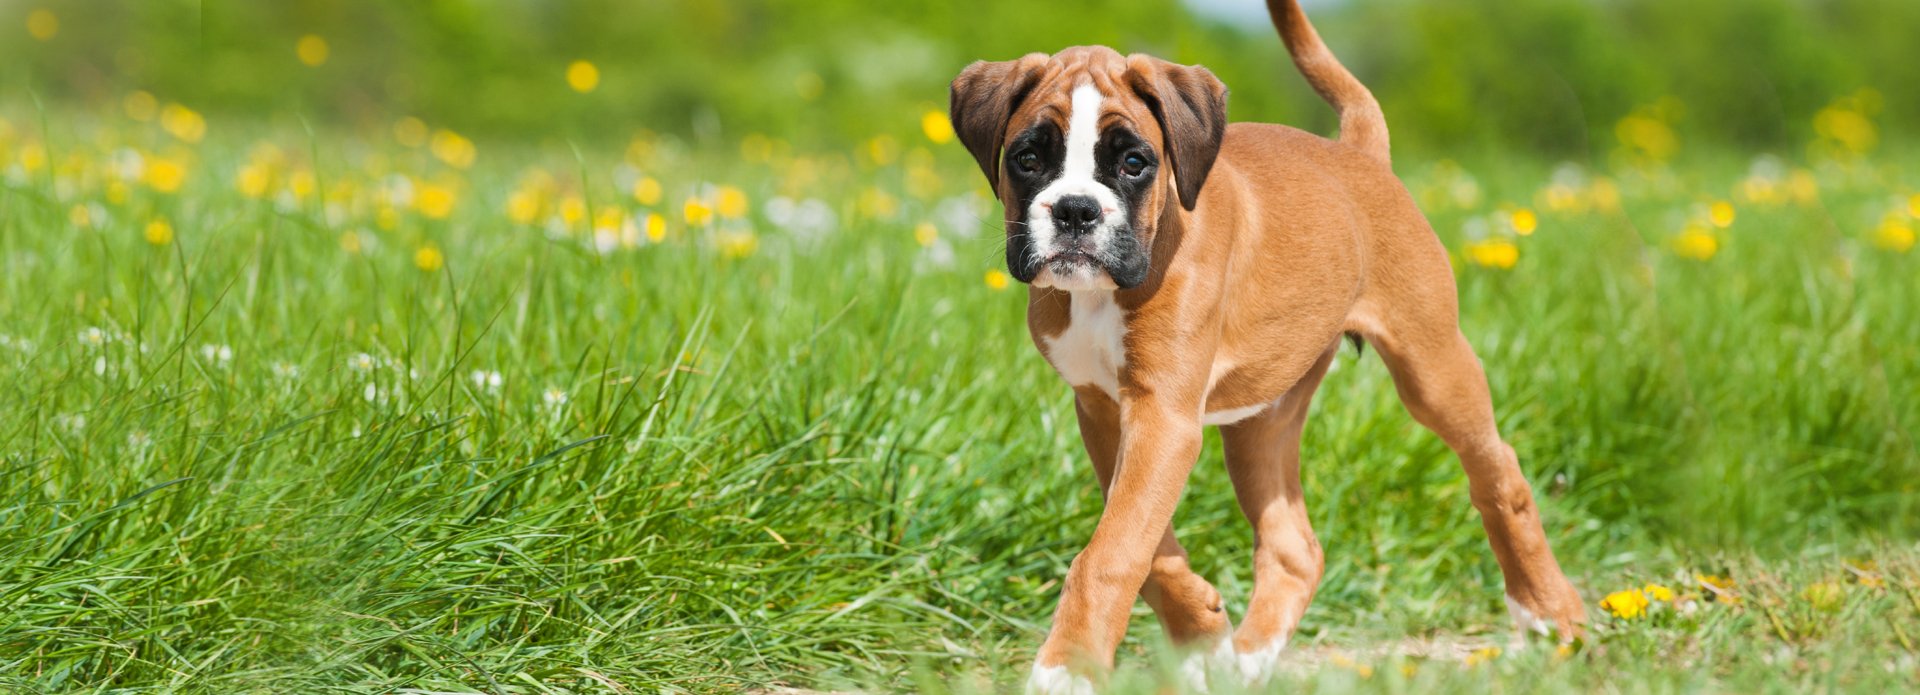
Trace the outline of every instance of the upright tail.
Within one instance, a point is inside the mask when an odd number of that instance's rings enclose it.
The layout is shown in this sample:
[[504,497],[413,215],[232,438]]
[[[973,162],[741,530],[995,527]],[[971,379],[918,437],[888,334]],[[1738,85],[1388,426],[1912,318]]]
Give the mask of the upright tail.
[[1267,5],[1276,28],[1298,68],[1312,87],[1333,106],[1340,117],[1339,141],[1352,145],[1385,161],[1390,161],[1389,136],[1383,112],[1371,92],[1344,67],[1321,40],[1301,8],[1298,0],[1268,0]]

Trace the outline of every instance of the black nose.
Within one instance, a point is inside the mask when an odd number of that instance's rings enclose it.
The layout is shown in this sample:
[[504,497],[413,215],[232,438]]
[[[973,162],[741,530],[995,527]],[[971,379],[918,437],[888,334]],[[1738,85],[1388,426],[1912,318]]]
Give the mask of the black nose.
[[1058,227],[1063,231],[1076,234],[1091,232],[1102,216],[1101,206],[1093,197],[1082,195],[1063,196],[1053,204],[1052,213]]

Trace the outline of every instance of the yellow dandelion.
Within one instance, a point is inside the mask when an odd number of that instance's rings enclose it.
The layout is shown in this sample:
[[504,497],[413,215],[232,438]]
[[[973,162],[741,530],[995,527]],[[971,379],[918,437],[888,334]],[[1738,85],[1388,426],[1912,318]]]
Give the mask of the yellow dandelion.
[[190,144],[199,142],[205,136],[206,124],[204,118],[198,113],[178,103],[170,103],[162,109],[159,116],[162,128],[177,139]]
[[1920,193],[1916,193],[1908,199],[1908,215],[1915,218],[1920,218]]
[[1690,225],[1674,238],[1673,243],[1674,252],[1681,257],[1698,261],[1708,261],[1716,255],[1719,247],[1719,241],[1712,232],[1703,225],[1697,223]]
[[713,208],[704,201],[697,198],[688,198],[683,207],[683,216],[687,224],[694,227],[704,226],[710,222],[713,216]]
[[645,235],[648,240],[656,243],[664,240],[666,233],[666,222],[664,217],[657,213],[649,213],[645,221]]
[[90,212],[85,205],[76,204],[70,208],[68,217],[71,224],[76,227],[84,228],[90,226],[92,221]]
[[1819,183],[1811,171],[1804,169],[1798,169],[1791,174],[1788,180],[1787,187],[1789,195],[1796,204],[1803,206],[1813,205],[1819,199]]
[[936,226],[930,222],[921,222],[913,230],[915,240],[921,247],[929,247],[933,245],[938,237],[938,231]]
[[317,181],[314,173],[308,170],[300,170],[292,173],[288,181],[288,189],[298,200],[304,200],[312,195],[317,187]]
[[1671,588],[1657,584],[1648,584],[1643,589],[1644,593],[1653,601],[1667,602],[1671,603],[1675,598],[1675,594]]
[[566,81],[570,88],[577,92],[584,94],[595,90],[600,80],[599,71],[593,63],[583,60],[576,60],[568,65],[565,74]]
[[146,184],[154,190],[163,193],[173,193],[178,191],[183,185],[187,175],[186,165],[178,161],[166,158],[160,158],[149,162],[145,168],[143,177]]
[[1005,272],[996,269],[987,271],[984,276],[984,281],[987,287],[993,290],[1004,290],[1009,286],[1010,278]]
[[1470,667],[1496,660],[1502,653],[1501,647],[1493,646],[1489,646],[1474,650],[1465,658],[1465,665]]
[[1709,206],[1709,218],[1713,226],[1724,229],[1732,225],[1736,217],[1736,211],[1732,204],[1726,201],[1716,201]]
[[353,231],[349,231],[341,234],[338,240],[339,245],[342,250],[349,254],[359,254],[363,248],[363,243],[359,234]]
[[1888,215],[1873,235],[1873,244],[1880,249],[1901,253],[1908,252],[1916,243],[1916,233],[1911,223],[1894,215]]
[[597,229],[617,230],[625,224],[626,217],[623,211],[617,207],[610,206],[601,208],[596,211],[594,227]]
[[587,207],[584,199],[576,195],[569,195],[562,200],[559,209],[562,222],[570,227],[578,224],[587,217]]
[[318,67],[326,63],[330,54],[330,49],[328,44],[322,37],[312,34],[301,36],[296,43],[295,51],[298,59],[301,63],[309,67]]
[[651,177],[641,177],[633,186],[632,194],[636,201],[643,205],[651,206],[659,203],[662,197],[663,189],[659,181]]
[[748,208],[748,197],[741,189],[731,186],[720,186],[716,194],[715,211],[722,217],[726,219],[740,219],[746,215]]
[[1572,657],[1576,652],[1576,648],[1574,644],[1570,643],[1563,643],[1556,646],[1555,657],[1558,660],[1563,660]]
[[24,170],[29,173],[36,172],[47,165],[47,153],[44,145],[37,143],[30,143],[23,147],[19,155],[19,163]]
[[1509,240],[1496,238],[1469,244],[1466,255],[1470,261],[1479,266],[1504,270],[1513,268],[1517,263],[1519,252],[1518,246]]
[[392,130],[396,142],[404,147],[417,148],[426,144],[430,134],[429,128],[421,119],[409,116],[402,118],[395,122]]
[[169,223],[161,219],[156,219],[151,221],[146,225],[143,236],[148,243],[157,246],[162,246],[170,243],[174,237],[174,230]]
[[376,211],[375,218],[375,223],[377,227],[383,230],[391,231],[397,227],[400,219],[398,210],[390,206],[383,205]]
[[30,36],[35,39],[43,42],[52,40],[58,33],[60,26],[60,21],[56,14],[50,10],[42,8],[31,11],[26,17],[26,27]]
[[538,193],[527,190],[518,190],[510,195],[507,202],[507,216],[515,223],[524,225],[533,223],[538,217],[541,207]]
[[892,136],[883,134],[870,139],[864,146],[864,154],[873,164],[884,166],[893,163],[899,154],[899,144]]
[[443,220],[451,216],[457,202],[457,196],[452,188],[438,184],[425,184],[419,188],[415,201],[416,209],[423,215],[431,219]]
[[954,139],[955,131],[947,113],[935,110],[927,110],[921,118],[921,126],[923,134],[932,142],[936,144],[946,144]]
[[757,250],[758,244],[757,237],[748,232],[728,232],[720,235],[717,240],[717,246],[724,258],[733,259],[743,258],[752,254]]
[[460,134],[444,129],[433,132],[430,143],[430,150],[435,157],[448,165],[462,170],[472,166],[476,158],[477,151],[473,142]]
[[125,96],[122,101],[122,108],[128,118],[140,122],[148,122],[154,119],[158,113],[159,107],[157,99],[149,92],[136,90]]
[[413,260],[416,267],[425,272],[435,272],[444,266],[444,255],[435,245],[429,244],[420,247],[414,252]]
[[271,189],[272,177],[270,169],[262,164],[250,163],[240,169],[236,177],[236,187],[245,196],[256,199],[264,197]]
[[1535,232],[1538,226],[1538,217],[1531,209],[1521,208],[1512,213],[1510,221],[1515,233],[1521,236],[1529,236]]
[[116,205],[124,205],[129,199],[131,194],[131,190],[125,182],[116,180],[111,182],[106,189],[106,197],[109,203]]
[[1623,619],[1631,620],[1643,615],[1650,603],[1644,591],[1640,589],[1631,589],[1610,594],[1601,601],[1600,606],[1605,611]]

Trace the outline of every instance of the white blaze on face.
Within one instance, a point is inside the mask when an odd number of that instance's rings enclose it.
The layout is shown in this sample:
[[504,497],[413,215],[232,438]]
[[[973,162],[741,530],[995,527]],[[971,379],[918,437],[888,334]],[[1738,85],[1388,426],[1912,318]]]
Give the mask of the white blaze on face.
[[[1091,84],[1082,84],[1073,91],[1065,139],[1065,152],[1060,175],[1037,195],[1027,211],[1028,228],[1031,235],[1030,249],[1036,261],[1042,262],[1065,249],[1058,244],[1072,241],[1060,239],[1054,224],[1051,207],[1064,196],[1081,195],[1093,198],[1102,208],[1103,216],[1085,243],[1091,251],[1101,252],[1111,243],[1115,226],[1125,219],[1126,213],[1115,191],[1096,180],[1095,150],[1099,140],[1099,117],[1105,96]],[[1103,269],[1082,269],[1066,273],[1058,273],[1043,264],[1033,283],[1038,286],[1070,290],[1091,289],[1113,289],[1117,287]]]

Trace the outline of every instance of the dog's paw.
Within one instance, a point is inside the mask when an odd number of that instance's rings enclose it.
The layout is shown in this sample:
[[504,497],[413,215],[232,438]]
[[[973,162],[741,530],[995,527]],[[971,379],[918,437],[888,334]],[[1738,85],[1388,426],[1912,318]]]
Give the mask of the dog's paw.
[[1029,695],[1094,695],[1095,691],[1092,682],[1083,677],[1073,674],[1064,666],[1041,666],[1036,664],[1026,684],[1025,692]]
[[1182,660],[1179,674],[1182,681],[1187,687],[1188,692],[1199,693],[1209,692],[1209,675],[1230,667],[1236,662],[1230,633],[1221,636],[1211,649],[1195,649]]
[[1554,630],[1552,624],[1515,600],[1512,596],[1503,596],[1516,630],[1514,644],[1524,644],[1529,634],[1536,634],[1542,636],[1550,636]]
[[1280,657],[1288,643],[1288,638],[1284,635],[1274,639],[1265,645],[1251,651],[1236,651],[1233,656],[1235,668],[1243,683],[1248,686],[1254,686],[1264,682],[1273,675],[1280,661]]

